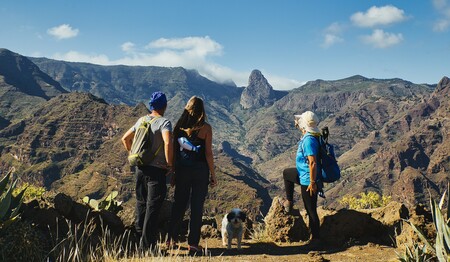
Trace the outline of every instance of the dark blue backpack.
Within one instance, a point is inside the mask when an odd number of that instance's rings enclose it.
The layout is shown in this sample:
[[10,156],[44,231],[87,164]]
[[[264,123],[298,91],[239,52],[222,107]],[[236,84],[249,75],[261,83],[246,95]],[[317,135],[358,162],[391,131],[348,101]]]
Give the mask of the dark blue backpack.
[[328,138],[329,132],[328,127],[324,127],[326,128],[322,128],[322,134],[320,137],[316,137],[319,143],[319,152],[318,159],[321,171],[319,174],[321,173],[320,180],[325,183],[331,183],[339,180],[341,175],[339,166],[338,166],[334,151],[334,146],[328,143]]

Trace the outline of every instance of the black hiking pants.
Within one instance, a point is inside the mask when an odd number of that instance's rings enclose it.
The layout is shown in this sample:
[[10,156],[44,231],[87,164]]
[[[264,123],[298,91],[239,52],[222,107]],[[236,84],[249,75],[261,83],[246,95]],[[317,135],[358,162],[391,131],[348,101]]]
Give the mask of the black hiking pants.
[[308,215],[309,219],[309,223],[311,234],[313,239],[319,239],[320,237],[319,233],[320,221],[317,212],[317,202],[318,196],[317,192],[311,196],[309,192],[306,191],[309,186],[300,185],[300,182],[297,170],[296,168],[288,168],[283,171],[283,177],[285,186],[286,196],[287,200],[293,202],[294,187],[296,183],[301,186],[301,192],[303,203]]
[[209,178],[209,169],[206,162],[198,162],[191,166],[176,166],[175,175],[175,183],[174,202],[172,209],[171,218],[169,224],[169,238],[177,242],[181,225],[190,199],[190,215],[188,241],[188,245],[198,246],[200,239],[200,235],[202,223],[203,207],[208,190]]
[[167,170],[151,166],[146,166],[142,167],[136,167],[135,171],[136,175],[136,202],[135,227],[137,232],[141,234],[140,245],[141,249],[155,248],[158,238],[158,218],[161,207],[166,195],[167,190],[166,185],[166,176]]

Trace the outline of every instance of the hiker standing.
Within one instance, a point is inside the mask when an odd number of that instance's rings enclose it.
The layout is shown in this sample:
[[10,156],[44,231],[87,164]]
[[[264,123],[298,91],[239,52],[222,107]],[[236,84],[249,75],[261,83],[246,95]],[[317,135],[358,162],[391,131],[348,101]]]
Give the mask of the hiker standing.
[[[212,148],[212,128],[206,121],[206,115],[203,100],[193,95],[188,102],[181,116],[177,122],[174,129],[174,140],[175,190],[171,218],[169,222],[169,241],[165,244],[169,245],[177,241],[180,227],[190,198],[190,217],[188,241],[188,247],[190,252],[202,252],[202,248],[199,244],[202,221],[203,207],[208,190],[208,184],[213,187],[217,184],[214,167]],[[187,150],[183,146],[187,139],[197,150]]]
[[149,135],[149,140],[151,137],[151,150],[152,156],[148,162],[135,167],[136,183],[136,196],[135,227],[137,232],[141,235],[140,246],[142,250],[156,248],[156,244],[158,239],[157,232],[158,228],[157,221],[160,210],[167,191],[166,184],[166,175],[173,171],[172,164],[173,153],[172,138],[172,126],[170,121],[163,117],[167,107],[167,100],[165,94],[159,91],[153,93],[149,102],[150,113],[142,117],[126,132],[122,138],[122,142],[128,152],[131,150],[134,136],[137,130],[144,121],[150,122]]
[[320,131],[318,127],[319,119],[312,111],[307,111],[300,115],[295,115],[295,126],[301,130],[303,136],[299,143],[296,158],[296,168],[288,168],[283,171],[283,176],[286,193],[286,199],[282,199],[281,203],[287,213],[292,209],[293,202],[294,184],[299,184],[301,187],[301,194],[304,206],[308,215],[311,234],[311,239],[308,246],[314,247],[320,244],[320,237],[319,232],[320,222],[317,212],[318,184],[318,174],[317,176],[318,166],[319,142],[317,138],[314,137],[320,137]]

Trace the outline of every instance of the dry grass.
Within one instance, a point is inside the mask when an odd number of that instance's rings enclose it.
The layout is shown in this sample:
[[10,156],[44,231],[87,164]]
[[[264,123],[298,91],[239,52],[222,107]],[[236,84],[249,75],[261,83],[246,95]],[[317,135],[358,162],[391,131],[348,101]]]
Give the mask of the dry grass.
[[[166,240],[162,239],[158,242],[156,250],[152,251],[149,250],[141,251],[136,242],[131,240],[131,232],[127,231],[121,235],[116,236],[112,234],[110,230],[102,225],[97,225],[91,220],[86,220],[82,223],[78,224],[74,224],[70,221],[66,221],[69,230],[63,237],[57,236],[53,239],[54,243],[54,247],[48,256],[51,261],[59,261],[63,262],[68,261],[90,261],[88,262],[103,261],[109,262],[116,261],[129,261],[127,262],[149,261],[211,261],[211,255],[201,256],[191,256],[179,248],[167,248],[165,245]],[[209,254],[207,247],[205,253]],[[100,235],[97,231],[100,230]]]

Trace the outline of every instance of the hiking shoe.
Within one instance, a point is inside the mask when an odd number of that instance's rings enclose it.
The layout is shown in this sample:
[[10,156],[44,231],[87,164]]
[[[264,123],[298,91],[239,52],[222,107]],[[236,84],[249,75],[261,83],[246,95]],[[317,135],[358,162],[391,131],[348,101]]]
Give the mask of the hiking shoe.
[[318,191],[318,196],[323,197],[321,198],[326,198],[324,191],[322,189]]
[[290,213],[292,209],[293,205],[292,202],[284,198],[280,198],[282,197],[278,198],[279,203],[283,208],[286,213]]

